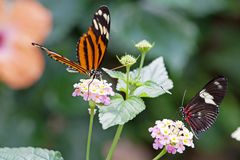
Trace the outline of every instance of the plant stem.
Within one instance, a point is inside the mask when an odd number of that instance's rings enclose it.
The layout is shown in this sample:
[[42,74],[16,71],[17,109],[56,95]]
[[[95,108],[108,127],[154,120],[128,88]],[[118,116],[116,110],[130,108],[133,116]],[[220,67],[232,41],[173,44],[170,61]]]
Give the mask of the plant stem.
[[[107,156],[106,160],[111,160],[112,158],[113,153],[115,150],[117,144],[120,138],[120,136],[122,132],[124,125],[118,125],[117,131],[116,132],[111,146]],[[126,97],[124,98],[128,99],[129,93],[128,91],[129,87],[129,80],[130,66],[126,66],[126,77],[127,75],[126,84]]]
[[120,136],[123,129],[123,125],[119,125],[118,127],[115,135],[110,149],[108,154],[106,160],[111,160],[112,158],[113,152],[114,152],[119,139],[120,139]]
[[129,91],[129,78],[130,66],[126,66],[126,77],[127,75],[126,84],[126,99],[128,99],[129,94],[128,89]]
[[143,53],[141,55],[141,59],[139,67],[138,72],[136,79],[138,79],[140,75],[141,69],[142,69],[145,58],[145,55],[147,54]]
[[95,107],[95,103],[91,101],[89,101],[90,111],[90,118],[89,127],[88,134],[87,145],[86,156],[86,160],[89,160],[90,154],[91,139],[92,134],[93,122],[94,116],[95,112],[94,114]]
[[157,160],[161,158],[162,156],[166,154],[167,151],[165,146],[162,150],[153,160]]

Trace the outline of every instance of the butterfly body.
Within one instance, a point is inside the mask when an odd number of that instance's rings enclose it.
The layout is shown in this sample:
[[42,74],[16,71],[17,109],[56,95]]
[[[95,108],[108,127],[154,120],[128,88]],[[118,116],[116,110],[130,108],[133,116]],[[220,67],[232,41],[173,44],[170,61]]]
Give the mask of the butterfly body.
[[77,62],[69,60],[69,59],[44,47],[36,43],[32,43],[32,45],[37,47],[40,48],[45,51],[48,56],[57,61],[68,66],[68,70],[71,72],[78,72],[82,74],[85,74],[91,77],[96,78],[94,77],[99,77],[101,73],[98,69],[102,62],[104,55],[105,55],[108,43],[110,31],[110,14],[109,10],[107,6],[101,6],[95,13],[93,17],[92,24],[88,29],[87,33],[84,33],[80,38],[77,44],[77,49],[76,47],[77,55]]
[[181,107],[181,111],[184,119],[188,124],[189,125],[196,136],[200,133],[205,131],[211,127],[216,120],[217,116],[219,112],[219,106],[223,99],[226,93],[227,87],[227,79],[223,76],[219,76],[213,79],[204,86],[203,89],[196,94],[185,107]]

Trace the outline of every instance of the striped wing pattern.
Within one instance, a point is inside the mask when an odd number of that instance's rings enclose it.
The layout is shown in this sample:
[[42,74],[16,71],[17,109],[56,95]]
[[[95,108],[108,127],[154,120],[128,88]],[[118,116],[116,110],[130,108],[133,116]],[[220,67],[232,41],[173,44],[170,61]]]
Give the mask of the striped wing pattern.
[[94,15],[92,22],[92,25],[89,27],[88,32],[81,37],[77,45],[77,57],[78,61],[83,68],[90,71],[91,69],[97,70],[99,67],[102,61],[103,57],[106,52],[106,50],[109,38],[110,28],[110,14],[108,8],[105,6],[101,6]]
[[189,125],[196,136],[200,133],[205,131],[211,127],[216,120],[219,110],[219,106],[223,99],[226,93],[227,87],[227,79],[223,76],[218,76],[206,84],[201,91],[197,93],[187,105],[182,109],[182,113],[185,120]]
[[68,66],[69,68],[74,70],[80,73],[87,74],[91,76],[92,70],[97,71],[98,67],[99,67],[106,52],[106,50],[109,38],[110,28],[110,14],[109,10],[107,6],[101,6],[95,13],[92,21],[92,25],[89,27],[88,32],[83,34],[80,38],[77,44],[77,59],[78,63],[70,60],[69,59],[42,46],[36,43],[32,43],[32,45],[37,47],[40,48],[45,51],[48,56],[57,61]]
[[42,49],[44,51],[45,51],[48,56],[57,61],[61,63],[66,65],[72,69],[80,73],[87,74],[88,74],[88,71],[82,67],[77,63],[73,61],[72,61],[65,57],[46,48],[36,43],[32,43],[32,45]]

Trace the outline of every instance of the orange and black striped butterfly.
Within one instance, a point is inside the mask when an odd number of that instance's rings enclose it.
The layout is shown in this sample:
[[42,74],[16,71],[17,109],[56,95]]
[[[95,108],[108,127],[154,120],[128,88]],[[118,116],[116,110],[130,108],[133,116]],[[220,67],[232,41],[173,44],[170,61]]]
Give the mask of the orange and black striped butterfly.
[[44,47],[36,43],[32,43],[32,45],[40,48],[46,52],[46,54],[55,60],[60,62],[61,63],[66,65],[71,69],[80,73],[89,75],[89,76],[94,78],[99,76],[100,72],[99,73],[98,69],[101,63],[106,52],[108,42],[109,38],[110,28],[110,14],[109,10],[107,6],[101,6],[95,13],[92,21],[92,25],[89,27],[88,32],[83,34],[80,38],[77,44],[77,58],[78,62],[76,62],[72,61],[67,58]]

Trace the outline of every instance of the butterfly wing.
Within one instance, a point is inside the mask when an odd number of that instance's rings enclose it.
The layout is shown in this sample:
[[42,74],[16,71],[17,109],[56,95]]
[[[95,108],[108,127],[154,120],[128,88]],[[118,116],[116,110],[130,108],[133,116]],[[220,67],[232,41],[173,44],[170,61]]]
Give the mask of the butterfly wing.
[[77,71],[78,72],[86,74],[91,74],[91,69],[97,70],[102,61],[103,58],[106,51],[107,46],[109,38],[110,26],[110,16],[109,9],[105,6],[101,6],[94,15],[93,19],[92,24],[89,28],[87,33],[84,33],[82,37],[81,36],[77,44],[77,59],[79,63],[77,63],[66,58],[36,43],[32,43],[32,46],[33,45],[40,48],[46,52],[48,56],[49,56],[55,60],[68,66],[67,70],[73,72]]
[[77,71],[77,72],[86,74],[89,72],[84,68],[82,67],[77,63],[66,58],[67,57],[61,56],[61,55],[49,50],[46,48],[36,43],[32,43],[32,45],[41,49],[46,52],[48,56],[49,56],[55,60],[60,62],[61,63],[66,65],[72,69]]
[[182,113],[184,117],[184,118],[191,128],[195,134],[196,135],[201,132],[205,132],[208,128],[212,126],[216,119],[219,111],[219,106],[224,97],[226,93],[227,87],[227,81],[225,77],[223,76],[218,76],[206,84],[201,91],[197,93],[189,103],[183,108]]
[[93,17],[92,24],[89,28],[87,33],[83,34],[83,35],[79,40],[77,46],[77,57],[78,61],[83,68],[87,70],[91,71],[92,69],[97,70],[102,61],[103,58],[106,52],[106,50],[109,38],[110,28],[110,16],[109,9],[105,6],[101,6],[96,12]]

